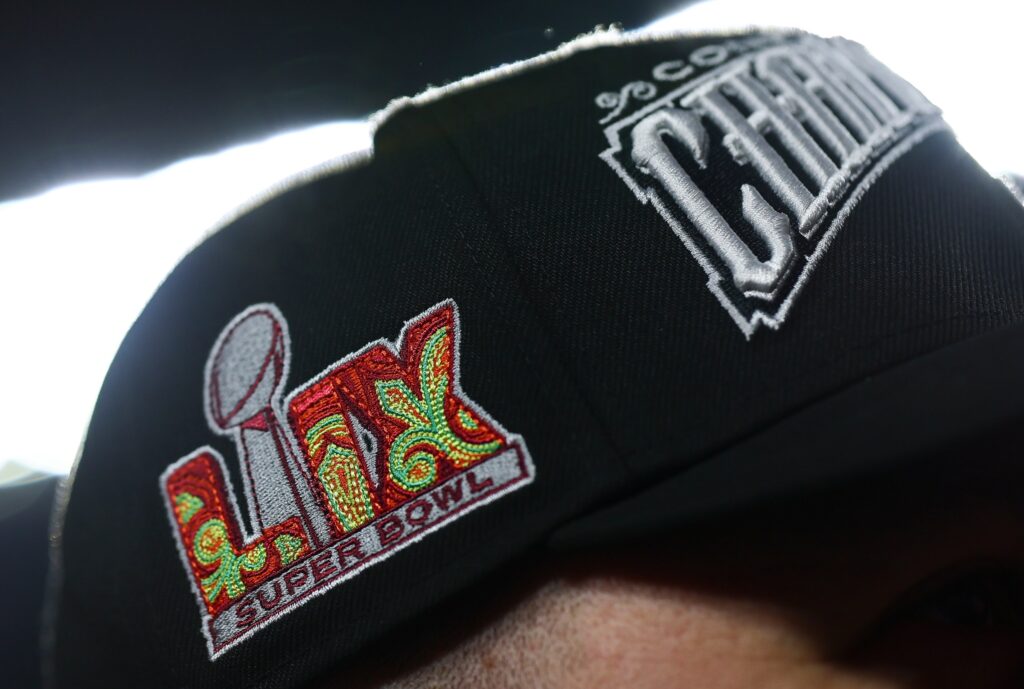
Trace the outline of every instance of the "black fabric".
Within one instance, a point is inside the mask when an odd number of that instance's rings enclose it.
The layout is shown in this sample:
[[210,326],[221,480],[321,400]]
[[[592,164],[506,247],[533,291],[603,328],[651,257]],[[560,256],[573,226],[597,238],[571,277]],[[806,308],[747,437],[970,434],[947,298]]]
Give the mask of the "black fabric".
[[[618,463],[594,428],[592,416],[550,352],[546,334],[514,287],[515,280],[461,172],[437,152],[435,142],[412,121],[397,136],[409,143],[393,153],[383,142],[373,165],[311,185],[272,203],[211,238],[175,270],[126,338],[100,394],[67,512],[63,535],[64,575],[58,643],[60,686],[287,686],[345,655],[392,624],[421,612],[541,538],[552,520],[570,517],[619,476]],[[458,301],[462,320],[462,381],[468,393],[507,428],[519,432],[549,438],[545,454],[564,459],[547,464],[535,483],[459,520],[316,600],[289,614],[213,663],[209,662],[189,581],[175,550],[157,479],[169,463],[208,442],[232,459],[235,448],[208,430],[202,410],[202,371],[210,347],[229,318],[250,303],[273,300],[289,320],[293,351],[290,387],[311,378],[327,364],[379,337],[396,338],[404,321],[448,296]],[[587,457],[588,472],[569,458]]]
[[805,495],[822,494],[848,484],[885,485],[897,472],[943,482],[954,488],[968,474],[994,485],[1020,483],[1019,445],[1024,418],[1020,384],[1024,377],[1024,360],[1017,355],[1024,349],[1024,327],[1018,325],[953,344],[870,377],[790,415],[767,428],[626,499],[561,527],[549,542],[556,549],[577,549],[661,538],[685,528],[692,528],[742,510],[769,509]]
[[[388,115],[376,133],[373,162],[289,192],[219,232],[188,256],[161,287],[124,341],[102,388],[71,493],[62,530],[63,584],[57,597],[56,686],[293,687],[358,655],[359,649],[401,623],[425,615],[515,557],[537,551],[556,528],[679,471],[854,382],[946,345],[1024,321],[1024,212],[1000,184],[986,175],[946,133],[926,138],[885,172],[849,217],[780,330],[758,332],[748,341],[706,288],[704,272],[652,208],[641,204],[598,156],[606,146],[594,97],[649,73],[652,66],[717,40],[709,36],[589,49],[435,100],[407,105]],[[293,347],[289,389],[376,338],[394,339],[405,321],[447,297],[459,303],[463,387],[469,396],[527,444],[537,469],[535,482],[443,528],[282,618],[213,662],[208,659],[195,601],[176,551],[157,481],[168,464],[203,444],[214,445],[237,472],[233,446],[209,432],[202,411],[202,370],[211,345],[228,320],[250,304],[271,300],[288,319]]]
[[28,689],[39,686],[41,663],[39,649],[44,591],[49,562],[47,535],[58,478],[37,476],[23,482],[0,487],[0,552],[4,553],[3,567],[0,571],[0,585],[6,593],[0,623],[0,677],[4,686]]
[[646,73],[653,64],[678,57],[682,51],[668,43],[636,50],[629,60],[619,59],[618,48],[600,48],[555,65],[449,98],[424,110],[441,125],[498,223],[527,295],[556,342],[568,370],[596,410],[613,443],[638,473],[648,475],[676,465],[681,457],[710,449],[842,384],[935,347],[1018,320],[1024,315],[1024,245],[1021,241],[1021,208],[946,134],[934,135],[896,162],[861,201],[829,249],[780,331],[757,333],[748,343],[705,287],[706,278],[694,259],[653,208],[641,205],[598,156],[607,146],[591,96]]

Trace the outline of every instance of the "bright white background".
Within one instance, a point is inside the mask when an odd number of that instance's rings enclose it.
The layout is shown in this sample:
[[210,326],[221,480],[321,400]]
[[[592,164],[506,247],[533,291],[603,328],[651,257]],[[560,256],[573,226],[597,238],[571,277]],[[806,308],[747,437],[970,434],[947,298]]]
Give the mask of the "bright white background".
[[[59,188],[32,198],[0,204],[0,477],[5,463],[12,460],[43,471],[66,473],[74,460],[98,387],[120,340],[149,297],[178,259],[242,204],[298,173],[369,145],[369,126],[361,121],[326,124],[179,163],[138,178],[93,181]],[[712,0],[654,23],[653,30],[706,30],[752,26],[795,26],[826,35],[840,34],[862,42],[877,57],[913,83],[944,111],[963,144],[992,174],[1024,170],[1024,43],[1021,36],[1023,14],[1014,0],[931,1],[867,0],[833,3],[822,0]]]

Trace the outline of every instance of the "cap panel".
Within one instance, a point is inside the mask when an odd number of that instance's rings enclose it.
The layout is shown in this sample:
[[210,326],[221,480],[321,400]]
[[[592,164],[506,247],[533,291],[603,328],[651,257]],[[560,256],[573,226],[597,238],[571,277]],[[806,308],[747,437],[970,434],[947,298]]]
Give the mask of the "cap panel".
[[[1024,220],[1009,195],[962,151],[924,103],[896,143],[874,146],[869,172],[854,176],[816,229],[786,210],[796,241],[798,271],[813,260],[784,319],[745,334],[693,249],[710,252],[686,214],[672,210],[681,227],[672,228],[643,187],[631,189],[608,163],[610,115],[627,101],[619,116],[677,108],[680,131],[662,136],[672,157],[690,161],[685,168],[728,225],[768,264],[770,248],[756,239],[756,224],[747,218],[744,185],[752,187],[776,208],[790,208],[768,173],[728,146],[726,135],[708,114],[711,104],[694,105],[685,94],[659,105],[658,98],[686,80],[668,80],[690,66],[693,80],[708,79],[720,68],[698,69],[695,64],[725,53],[721,68],[742,60],[755,78],[757,61],[777,46],[816,38],[780,34],[736,48],[737,37],[685,38],[586,50],[543,69],[531,70],[430,104],[431,113],[446,131],[505,235],[528,291],[585,393],[601,412],[617,446],[640,474],[651,476],[682,465],[854,380],[942,345],[1019,320],[1023,314]],[[801,147],[770,139],[788,169],[800,168],[801,184],[812,185],[798,159]],[[698,116],[706,138],[687,143],[684,123]],[[714,268],[730,278],[716,257]]]
[[[707,110],[739,107],[740,91],[698,108],[678,100],[659,113],[658,90],[712,75],[732,57],[753,56],[802,36],[775,33],[767,37],[702,37],[591,49],[501,74],[502,79],[391,110],[377,132],[373,163],[285,194],[223,230],[181,262],[123,342],[99,397],[68,507],[63,535],[65,571],[57,629],[58,678],[61,686],[296,686],[336,663],[345,663],[361,646],[425,611],[543,539],[552,528],[649,479],[682,467],[857,379],[952,341],[1020,320],[1024,310],[1022,212],[1011,195],[981,171],[947,135],[909,120],[909,135],[868,162],[878,177],[848,175],[853,182],[872,181],[808,273],[804,271],[827,229],[779,165],[828,168],[813,147],[858,148],[841,137],[829,142],[827,121],[812,144],[774,143],[754,167],[750,132],[729,140]],[[253,402],[281,390],[282,406],[331,377],[334,392],[361,380],[345,366],[372,353],[390,374],[344,394],[372,406],[377,382],[398,395],[390,409],[411,419],[424,390],[446,375],[455,377],[469,402],[459,408],[442,389],[444,417],[486,430],[524,441],[536,471],[533,480],[331,587],[210,661],[188,555],[177,553],[175,530],[189,519],[194,503],[166,510],[166,471],[207,445],[221,457],[245,526],[250,520],[240,454],[235,421],[263,434],[296,410],[255,419],[267,406]],[[608,127],[651,106],[649,126],[673,158],[692,158],[686,169],[722,217],[703,223],[705,244],[635,192],[607,161]],[[255,304],[273,315],[244,376],[203,374],[224,326]],[[881,117],[889,89],[882,81],[831,85],[847,103],[845,126]],[[458,306],[458,335],[449,342],[459,367],[432,360],[418,332],[448,305]],[[723,254],[711,262],[747,291],[709,289],[708,251],[714,241]],[[211,380],[230,388],[231,410],[215,404],[212,428],[203,411]],[[746,332],[737,313],[752,323],[751,298],[768,302],[777,321]],[[319,459],[323,435],[303,427],[295,446]],[[655,145],[638,157],[648,169],[666,152]],[[807,276],[789,313],[781,310],[799,276]],[[788,250],[779,214],[788,217],[795,254]],[[762,102],[763,123],[788,121]],[[353,421],[348,450],[367,443]],[[727,228],[739,237],[731,255],[721,240]],[[338,524],[362,513],[336,508]],[[690,188],[676,200],[700,201]],[[352,418],[368,423],[368,407]],[[636,475],[624,477],[623,456]]]
[[695,526],[713,529],[717,521],[745,513],[754,515],[770,507],[799,510],[800,501],[841,489],[868,501],[897,484],[915,491],[945,485],[951,498],[958,500],[973,479],[981,485],[1019,492],[1023,468],[1019,460],[1024,404],[1020,394],[1024,373],[1024,361],[1017,355],[1024,343],[1024,326],[1018,324],[950,345],[871,376],[800,410],[702,461],[602,509],[587,514],[557,530],[550,541],[555,548],[578,548],[653,541]]
[[[58,686],[295,686],[347,658],[370,639],[431,607],[541,539],[549,528],[609,491],[622,472],[569,379],[548,350],[546,335],[519,292],[502,248],[494,244],[473,190],[436,138],[413,118],[398,115],[378,134],[377,155],[370,165],[316,182],[273,201],[216,234],[183,261],[156,294],[123,343],[100,394],[67,509],[62,537],[64,570],[58,610],[56,648]],[[535,464],[532,482],[456,519],[283,615],[210,661],[187,559],[181,561],[161,491],[160,477],[175,461],[207,446],[220,455],[237,499],[242,527],[250,527],[244,477],[232,436],[216,433],[203,413],[209,381],[231,382],[234,398],[254,399],[263,388],[250,390],[226,373],[203,377],[209,354],[239,349],[232,335],[215,348],[223,328],[250,305],[272,303],[277,324],[287,321],[287,337],[260,331],[259,344],[279,361],[283,350],[291,352],[282,399],[346,357],[377,341],[402,342],[405,323],[441,303],[457,304],[459,333],[455,343],[459,384],[473,404],[461,424],[495,423],[523,440]],[[258,358],[245,360],[247,373],[261,370]]]

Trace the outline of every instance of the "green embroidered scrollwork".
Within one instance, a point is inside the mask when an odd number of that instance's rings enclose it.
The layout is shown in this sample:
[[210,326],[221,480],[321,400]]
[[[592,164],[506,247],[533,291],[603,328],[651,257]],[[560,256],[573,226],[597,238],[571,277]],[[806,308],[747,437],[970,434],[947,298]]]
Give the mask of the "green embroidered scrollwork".
[[332,414],[320,420],[306,431],[306,441],[309,457],[316,457],[323,445],[330,442],[332,437],[347,439],[351,436],[343,416],[339,414]]
[[[424,347],[419,366],[421,397],[416,396],[402,380],[377,381],[376,388],[381,407],[389,416],[402,422],[409,427],[392,442],[388,457],[389,472],[393,480],[404,489],[413,492],[429,487],[437,478],[436,456],[421,447],[426,446],[443,455],[458,468],[464,468],[494,453],[503,445],[500,439],[482,443],[470,442],[458,436],[451,427],[445,413],[445,402],[451,383],[448,371],[451,343],[449,327],[442,327],[431,336]],[[460,416],[460,422],[469,429],[476,423],[475,418]]]
[[231,544],[227,527],[221,519],[211,519],[203,524],[196,532],[193,548],[194,555],[201,564],[208,566],[218,564],[215,572],[201,581],[201,587],[206,600],[211,603],[215,602],[223,590],[230,599],[236,598],[245,592],[245,584],[242,578],[242,572],[254,573],[259,571],[267,564],[267,553],[263,544],[259,544],[240,554],[236,554]]
[[195,514],[205,506],[203,500],[187,492],[182,491],[174,499],[174,507],[176,515],[180,524],[187,524]]
[[273,541],[274,545],[278,552],[283,565],[287,565],[297,560],[303,553],[305,548],[302,539],[290,534],[285,533],[275,537]]
[[305,435],[307,450],[310,457],[318,457],[322,450],[323,455],[317,468],[317,477],[323,489],[333,514],[343,531],[349,532],[365,524],[376,515],[371,496],[371,489],[356,450],[351,447],[352,435],[342,414],[331,414],[318,421],[308,429]]
[[461,426],[466,429],[471,431],[479,428],[479,423],[474,416],[464,409],[459,409],[457,416],[458,420]]
[[331,509],[346,532],[352,531],[371,520],[375,515],[370,489],[358,457],[353,449],[330,445],[317,471],[318,477],[325,490]]

